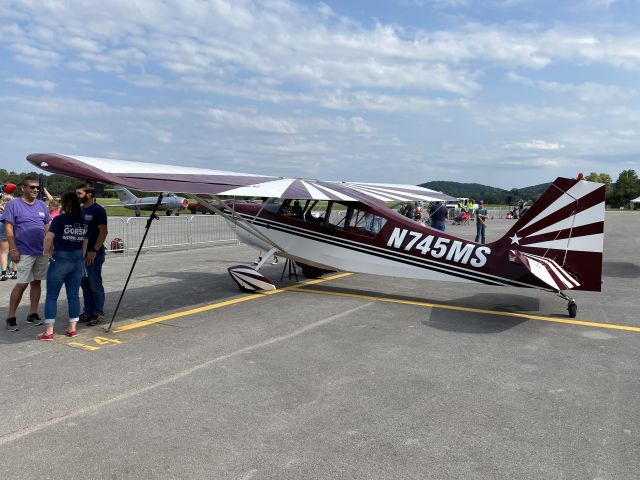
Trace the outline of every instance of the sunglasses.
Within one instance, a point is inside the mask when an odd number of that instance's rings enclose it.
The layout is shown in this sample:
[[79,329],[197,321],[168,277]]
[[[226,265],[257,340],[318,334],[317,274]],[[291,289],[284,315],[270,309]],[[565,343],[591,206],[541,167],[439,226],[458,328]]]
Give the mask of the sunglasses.
[[32,190],[40,190],[41,188],[40,186],[30,185],[22,185],[25,187]]

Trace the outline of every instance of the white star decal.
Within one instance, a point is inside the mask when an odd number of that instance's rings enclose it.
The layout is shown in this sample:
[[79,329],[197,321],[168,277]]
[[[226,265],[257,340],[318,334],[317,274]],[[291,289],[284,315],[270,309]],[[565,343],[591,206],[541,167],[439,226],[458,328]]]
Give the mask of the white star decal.
[[518,244],[519,246],[519,242],[522,238],[523,237],[518,237],[516,232],[516,234],[513,235],[515,236],[509,237],[511,240],[511,244]]

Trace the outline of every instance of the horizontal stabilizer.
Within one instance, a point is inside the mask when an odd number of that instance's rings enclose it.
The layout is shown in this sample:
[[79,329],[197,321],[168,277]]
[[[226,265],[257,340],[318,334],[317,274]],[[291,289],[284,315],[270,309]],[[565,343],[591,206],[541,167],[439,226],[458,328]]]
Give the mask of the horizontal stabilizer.
[[561,291],[575,288],[581,286],[575,277],[568,272],[554,260],[536,255],[514,250],[510,250],[510,261],[524,265],[531,273],[555,290]]

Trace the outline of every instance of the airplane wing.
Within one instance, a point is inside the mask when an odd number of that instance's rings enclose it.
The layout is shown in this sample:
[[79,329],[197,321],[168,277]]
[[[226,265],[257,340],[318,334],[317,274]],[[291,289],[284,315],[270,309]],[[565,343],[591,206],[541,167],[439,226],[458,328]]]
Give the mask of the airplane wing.
[[422,200],[427,201],[448,201],[456,199],[445,194],[421,187],[409,185],[335,182],[278,177],[160,164],[137,162],[82,156],[75,156],[50,153],[35,153],[27,156],[27,160],[34,165],[49,172],[112,184],[118,184],[148,192],[170,191],[197,195],[201,194],[247,197],[273,197],[299,199],[374,202]]

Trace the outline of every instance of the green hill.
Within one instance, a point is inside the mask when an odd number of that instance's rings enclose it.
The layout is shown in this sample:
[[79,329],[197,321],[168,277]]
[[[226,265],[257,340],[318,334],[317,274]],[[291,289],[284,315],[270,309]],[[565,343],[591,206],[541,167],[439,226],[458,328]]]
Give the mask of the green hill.
[[477,201],[481,199],[490,204],[514,205],[520,199],[531,202],[535,200],[549,187],[550,183],[543,184],[521,188],[516,188],[509,190],[488,186],[476,183],[464,183],[448,181],[433,181],[420,184],[420,186],[442,192],[455,197],[462,197],[471,198]]

